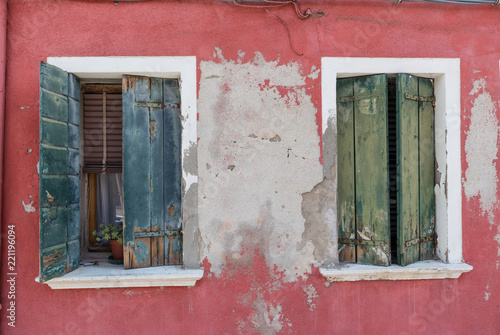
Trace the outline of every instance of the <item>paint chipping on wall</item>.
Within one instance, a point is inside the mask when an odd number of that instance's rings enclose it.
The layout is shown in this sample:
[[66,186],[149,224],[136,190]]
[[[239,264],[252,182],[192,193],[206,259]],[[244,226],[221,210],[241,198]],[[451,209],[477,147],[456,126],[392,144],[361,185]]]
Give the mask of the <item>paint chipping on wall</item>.
[[307,303],[311,311],[317,307],[315,302],[318,297],[317,291],[316,291],[315,287],[311,284],[303,287],[304,292],[307,296]]
[[[274,305],[274,304],[267,302],[263,299],[263,296],[260,292],[258,298],[253,302],[252,307],[253,312],[251,313],[246,321],[240,321],[238,327],[239,333],[255,333],[263,335],[273,335],[278,333],[283,330],[285,320],[282,315],[282,306],[279,304]],[[287,325],[290,326],[289,322]]]
[[319,162],[320,149],[316,118],[317,111],[305,87],[314,84],[298,63],[279,64],[279,61],[266,61],[262,54],[256,53],[254,59],[244,62],[241,53],[238,60],[225,59],[221,49],[214,50],[214,61],[200,61],[201,74],[198,105],[200,118],[198,157],[200,163],[211,167],[200,171],[200,232],[202,240],[202,259],[206,258],[211,265],[211,270],[217,277],[227,268],[238,268],[248,265],[256,255],[265,259],[270,272],[273,268],[283,273],[285,282],[293,281],[311,272],[311,264],[316,264],[313,254],[315,249],[314,242],[303,243],[304,219],[301,213],[302,193],[310,191],[322,178],[322,168]]
[[25,204],[23,200],[22,202],[23,210],[28,213],[31,213],[36,211],[36,208],[32,206],[33,204],[33,200],[31,200],[30,203],[26,204]]
[[473,197],[480,196],[480,204],[483,214],[488,213],[488,219],[492,225],[494,222],[494,208],[497,204],[497,189],[498,179],[496,169],[496,164],[498,149],[497,145],[498,139],[499,124],[496,114],[496,105],[489,92],[486,91],[486,83],[485,78],[473,82],[473,88],[470,93],[474,98],[471,110],[471,120],[465,143],[465,151],[468,168],[465,173],[464,190],[466,196],[468,200]]

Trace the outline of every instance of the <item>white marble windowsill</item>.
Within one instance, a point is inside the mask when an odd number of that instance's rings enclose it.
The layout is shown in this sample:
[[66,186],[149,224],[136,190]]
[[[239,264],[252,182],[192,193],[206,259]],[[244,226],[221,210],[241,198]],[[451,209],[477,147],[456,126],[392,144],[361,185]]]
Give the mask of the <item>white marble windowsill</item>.
[[[181,266],[163,266],[124,270],[123,265],[113,265],[106,262],[99,262],[99,264],[87,266],[81,265],[75,270],[60,277],[49,280],[45,284],[49,285],[52,289],[74,289],[97,288],[139,287],[155,287],[178,286],[185,286],[190,287],[195,285],[196,281],[202,278],[204,272],[202,268],[198,269],[185,269]],[[36,281],[40,281],[37,276]]]
[[325,266],[320,268],[320,272],[329,282],[338,281],[353,281],[376,280],[411,280],[434,279],[457,278],[463,273],[471,271],[473,267],[464,263],[450,264],[435,260],[417,262],[406,266],[392,265],[385,267],[381,266],[365,265],[350,263],[344,263],[336,265]]

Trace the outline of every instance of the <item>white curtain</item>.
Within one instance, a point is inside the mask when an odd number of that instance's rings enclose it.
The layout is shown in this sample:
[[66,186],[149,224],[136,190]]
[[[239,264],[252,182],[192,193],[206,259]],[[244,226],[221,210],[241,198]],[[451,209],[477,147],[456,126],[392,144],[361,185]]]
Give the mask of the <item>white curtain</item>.
[[104,222],[107,225],[111,223],[119,223],[123,221],[123,181],[121,173],[110,173],[106,174],[97,174],[97,209],[96,213],[97,217],[97,226]]

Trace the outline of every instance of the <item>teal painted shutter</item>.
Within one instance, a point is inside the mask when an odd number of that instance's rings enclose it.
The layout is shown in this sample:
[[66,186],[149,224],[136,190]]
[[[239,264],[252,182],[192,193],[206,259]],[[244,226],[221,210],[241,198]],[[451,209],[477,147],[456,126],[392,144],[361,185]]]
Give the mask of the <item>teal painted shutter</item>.
[[396,106],[396,122],[398,134],[397,147],[397,179],[398,189],[397,204],[399,216],[397,221],[398,229],[398,263],[403,266],[420,260],[433,258],[434,254],[434,173],[434,111],[432,102],[433,94],[432,80],[420,78],[406,74],[398,74],[397,79]]
[[123,81],[123,173],[125,217],[124,226],[124,234],[125,268],[133,268],[182,263],[181,213],[181,131],[179,89],[178,80],[130,76],[124,76]]
[[79,154],[80,138],[79,134],[80,108],[79,104],[80,94],[80,84],[78,78],[58,68],[42,62],[40,66],[40,134],[39,166],[40,250],[40,282],[45,282],[75,269],[79,264],[80,245],[79,170]]
[[[352,256],[352,248],[356,244],[356,262],[365,264],[390,265],[389,238],[389,206],[388,171],[387,167],[388,157],[387,122],[387,75],[373,75],[375,76],[358,77],[339,81],[341,91],[337,103],[339,165],[338,170],[339,194],[339,231],[340,257],[349,260]],[[352,83],[352,91],[349,87],[349,79]],[[351,127],[350,114],[353,119]],[[353,96],[342,96],[349,94]]]

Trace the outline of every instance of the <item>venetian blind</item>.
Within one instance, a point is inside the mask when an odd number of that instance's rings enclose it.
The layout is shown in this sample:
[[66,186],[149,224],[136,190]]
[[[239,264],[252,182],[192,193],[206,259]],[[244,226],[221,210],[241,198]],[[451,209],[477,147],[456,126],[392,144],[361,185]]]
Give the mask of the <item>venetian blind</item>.
[[122,172],[122,102],[121,85],[90,85],[84,89],[83,100],[84,126],[84,172]]

